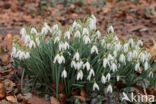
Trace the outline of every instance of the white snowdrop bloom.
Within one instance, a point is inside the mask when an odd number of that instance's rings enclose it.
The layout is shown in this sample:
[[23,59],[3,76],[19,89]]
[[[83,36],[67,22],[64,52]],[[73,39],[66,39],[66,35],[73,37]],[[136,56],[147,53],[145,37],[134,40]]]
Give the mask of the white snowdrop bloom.
[[132,38],[130,40],[129,38],[128,44],[133,47],[134,46],[134,42]]
[[55,45],[55,43],[60,41],[60,37],[58,35],[56,38],[55,36],[54,43]]
[[88,72],[90,69],[90,63],[88,61],[83,65],[83,69],[85,69],[86,68]]
[[38,33],[36,29],[35,28],[31,28],[31,29],[30,33],[33,34],[37,35]]
[[114,36],[114,40],[117,41],[119,41],[119,38],[116,36]]
[[78,38],[82,37],[81,36],[80,32],[78,31],[76,31],[74,35],[75,39],[77,37]]
[[107,93],[112,93],[113,92],[112,85],[110,84],[107,89]]
[[77,76],[77,80],[82,80],[83,78],[83,74],[82,70],[79,70]]
[[35,49],[36,45],[35,42],[32,40],[29,42],[29,48],[31,49],[33,46]]
[[59,62],[58,63],[60,64],[65,63],[65,57],[64,59],[63,55],[61,55],[57,54],[54,59],[53,63]]
[[117,51],[115,49],[113,52],[114,57],[117,57]]
[[91,17],[96,24],[96,17],[93,15],[91,15]]
[[26,45],[30,45],[28,44],[31,40],[29,35],[26,35],[23,40],[24,40],[24,44]]
[[147,60],[144,64],[144,69],[147,70],[148,70],[149,66]]
[[112,63],[110,67],[110,70],[114,71],[113,72],[117,71],[117,65],[114,63]]
[[71,67],[76,69],[76,62],[73,60],[72,59],[71,66]]
[[120,76],[117,76],[117,83],[120,79]]
[[92,19],[90,17],[89,22],[89,28],[92,30],[96,30],[96,22]]
[[109,26],[108,31],[107,29],[108,33],[114,33],[114,29],[113,26]]
[[112,46],[109,42],[106,47],[108,48],[106,49],[111,49],[112,47]]
[[138,62],[135,66],[135,71],[138,71],[140,68],[140,63]]
[[63,78],[67,78],[67,71],[64,69],[62,72],[61,77]]
[[108,62],[107,58],[104,58],[103,61],[103,67],[106,68],[108,63]]
[[52,33],[52,30],[49,25],[45,22],[44,25],[44,27]]
[[14,56],[16,53],[16,48],[14,47],[12,48],[11,57],[15,57]]
[[138,52],[135,50],[133,50],[132,55],[133,58],[137,58],[138,56]]
[[111,76],[109,72],[106,76],[106,80],[109,82],[111,78]]
[[121,44],[119,43],[115,45],[115,50],[118,52],[121,48]]
[[102,36],[101,35],[100,31],[98,31],[97,30],[96,35],[98,38]]
[[91,43],[91,41],[89,37],[90,36],[86,36],[86,34],[83,38],[84,43],[86,44]]
[[35,39],[38,46],[40,45],[40,41],[39,38],[37,38]]
[[101,41],[101,45],[104,46],[105,42],[105,40],[103,38]]
[[87,78],[90,82],[92,76],[96,75],[95,74],[93,69],[90,69],[90,70],[89,74]]
[[63,51],[69,49],[69,45],[66,41],[65,43],[61,42],[59,45],[59,51]]
[[143,62],[146,60],[146,57],[144,53],[142,51],[139,56],[140,57],[140,61]]
[[105,84],[107,80],[105,76],[103,75],[102,74],[101,81],[104,85]]
[[127,60],[130,61],[132,61],[133,55],[131,51],[129,52],[128,52],[127,56]]
[[94,81],[93,87],[93,91],[97,90],[95,89],[99,90],[99,87],[97,83],[95,82]]
[[89,35],[89,30],[87,28],[83,28],[82,36],[83,35],[87,35],[85,34]]
[[30,58],[30,54],[31,53],[27,52],[25,54],[25,59],[26,59]]
[[72,25],[72,29],[74,29],[76,27],[77,23],[75,20]]
[[91,53],[92,55],[95,51],[96,54],[98,54],[98,50],[97,46],[93,45],[91,49]]
[[64,35],[64,38],[70,39],[70,32],[68,31],[66,31]]
[[78,61],[80,58],[80,56],[78,52],[76,52],[73,58],[74,60]]
[[143,46],[143,41],[142,40],[138,40],[137,45],[138,47]]
[[123,49],[124,52],[128,52],[128,44],[124,44]]
[[114,58],[110,53],[107,58],[109,60],[107,61],[114,60]]
[[24,39],[24,36],[27,35],[26,29],[24,28],[23,27],[20,31],[21,36],[22,34],[22,39]]
[[83,62],[81,61],[80,61],[76,63],[76,69],[78,69],[78,70],[83,66]]
[[41,32],[42,35],[47,35],[48,31],[49,30],[45,27],[42,27]]
[[125,63],[125,58],[124,54],[121,54],[119,58],[119,61],[123,63]]
[[149,77],[152,78],[153,78],[153,72],[152,71],[149,73]]
[[19,55],[19,59],[21,60],[25,58],[25,53],[21,51]]
[[56,25],[53,25],[52,30],[55,31],[59,30],[59,28],[58,24],[54,24]]

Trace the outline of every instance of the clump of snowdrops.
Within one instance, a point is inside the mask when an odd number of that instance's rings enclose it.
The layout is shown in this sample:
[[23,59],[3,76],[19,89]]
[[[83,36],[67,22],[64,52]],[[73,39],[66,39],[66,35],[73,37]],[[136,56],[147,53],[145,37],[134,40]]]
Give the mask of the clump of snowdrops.
[[17,44],[19,43],[14,41],[11,55],[15,60],[19,60],[22,66],[26,71],[29,76],[34,76],[34,81],[48,86],[52,84],[56,87],[55,91],[56,97],[58,97],[59,91],[60,86],[64,86],[63,94],[64,93],[68,94],[76,89],[79,89],[84,87],[89,91],[104,91],[104,89],[106,93],[112,93],[116,82],[121,82],[129,86],[137,84],[137,83],[153,77],[153,73],[150,66],[151,60],[151,55],[142,47],[144,43],[140,40],[130,38],[130,39],[123,42],[115,35],[114,30],[112,26],[108,27],[107,34],[102,35],[96,27],[96,19],[94,15],[91,15],[90,17],[84,20],[84,22],[78,21],[74,21],[70,28],[64,31],[59,24],[56,24],[51,27],[46,23],[44,24],[42,29],[40,30],[34,27],[28,28],[22,28],[20,32],[23,45]]

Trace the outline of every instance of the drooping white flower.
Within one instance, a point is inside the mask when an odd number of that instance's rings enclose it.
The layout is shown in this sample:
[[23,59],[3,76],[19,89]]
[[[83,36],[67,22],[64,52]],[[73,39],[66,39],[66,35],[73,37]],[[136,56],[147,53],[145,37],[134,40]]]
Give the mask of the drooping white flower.
[[88,61],[83,65],[83,69],[85,69],[86,68],[88,72],[90,69],[90,65]]
[[38,46],[40,45],[40,41],[39,38],[37,38],[35,39]]
[[103,75],[102,74],[101,81],[104,85],[105,84],[107,80],[107,78]]
[[100,31],[98,31],[97,30],[96,35],[99,39],[101,36],[101,35]]
[[91,17],[96,24],[96,17],[93,15],[91,15]]
[[89,21],[89,28],[92,30],[96,30],[96,21],[95,23],[94,19],[90,18]]
[[31,29],[30,33],[33,34],[38,35],[38,33],[36,29],[35,28],[31,28]]
[[45,22],[44,25],[44,27],[52,33],[52,30],[49,25]]
[[107,58],[104,58],[103,61],[103,67],[106,68],[108,63],[108,62]]
[[146,56],[142,51],[139,56],[140,57],[140,61],[143,62],[145,62],[146,58]]
[[89,35],[89,30],[87,28],[83,28],[82,36],[83,35]]
[[30,58],[30,54],[31,53],[27,52],[25,54],[25,59],[26,59]]
[[93,69],[90,69],[90,70],[89,74],[87,78],[90,82],[92,76],[96,75],[95,74]]
[[128,61],[132,61],[133,57],[133,55],[131,51],[129,51],[127,55],[127,59]]
[[97,83],[95,82],[94,81],[93,87],[93,91],[97,90],[95,89],[99,90],[99,87]]
[[66,41],[65,43],[61,42],[59,45],[59,51],[63,51],[69,49],[69,45]]
[[76,69],[76,62],[73,60],[72,59],[71,66],[71,67]]
[[153,72],[152,71],[149,73],[149,77],[152,78],[153,78]]
[[42,35],[47,35],[48,31],[49,30],[45,27],[42,27],[41,32]]
[[64,59],[63,55],[57,54],[54,59],[53,63],[59,62],[58,63],[60,64],[65,63],[65,57]]
[[19,59],[22,60],[25,58],[25,53],[21,51],[19,54]]
[[106,80],[109,82],[111,78],[111,76],[109,72],[106,76]]
[[128,43],[132,48],[134,46],[134,42],[132,38],[130,39],[129,39]]
[[60,41],[60,37],[58,35],[56,38],[55,36],[54,43],[55,45],[55,43]]
[[11,57],[15,57],[14,56],[16,53],[16,48],[14,47],[12,48]]
[[79,70],[77,76],[77,80],[82,80],[83,78],[83,74],[82,70]]
[[112,93],[113,92],[112,85],[110,83],[107,88],[107,93]]
[[98,54],[98,50],[97,46],[93,45],[91,49],[91,53],[92,55],[95,51],[96,54]]
[[135,71],[138,71],[140,68],[140,63],[138,62],[135,66]]
[[147,60],[144,64],[144,69],[147,70],[148,70],[149,66]]
[[81,60],[77,62],[75,68],[75,69],[79,69],[78,70],[83,66],[83,62]]
[[119,41],[119,38],[116,36],[114,36],[114,40],[117,41]]
[[91,41],[89,37],[90,36],[85,36],[87,35],[83,36],[83,40],[85,44],[91,43]]
[[143,44],[142,40],[138,40],[137,44],[138,48],[139,46],[143,46]]
[[53,25],[52,30],[55,31],[59,30],[59,28],[58,24],[54,24],[56,25]]
[[107,33],[114,33],[114,29],[113,26],[110,26],[107,31],[109,32]]
[[20,38],[24,39],[27,34],[26,30],[27,29],[23,28],[20,30],[20,34],[23,36]]
[[75,37],[80,38],[81,36],[81,35],[79,31],[76,31],[74,37],[77,38]]
[[36,45],[35,42],[32,40],[29,42],[29,48],[31,49],[33,46],[35,49]]
[[64,35],[64,38],[70,39],[70,32],[68,31],[66,31]]
[[123,63],[125,63],[125,58],[124,54],[121,54],[119,58],[119,61]]
[[121,44],[119,43],[115,45],[115,49],[118,53],[119,50],[121,50]]
[[124,52],[128,52],[128,44],[124,44],[123,49]]
[[112,63],[110,67],[110,70],[114,71],[113,72],[117,71],[117,65],[114,63]]
[[120,76],[117,76],[117,83],[120,79]]
[[114,57],[117,57],[117,51],[115,49],[113,52]]
[[77,61],[80,59],[80,56],[78,52],[76,52],[73,58],[74,59]]
[[137,58],[138,56],[138,52],[135,50],[133,50],[132,55],[133,58]]
[[61,77],[63,78],[67,78],[67,71],[64,69],[62,72]]
[[108,58],[107,56],[108,61],[114,60],[114,57],[110,54],[108,54]]

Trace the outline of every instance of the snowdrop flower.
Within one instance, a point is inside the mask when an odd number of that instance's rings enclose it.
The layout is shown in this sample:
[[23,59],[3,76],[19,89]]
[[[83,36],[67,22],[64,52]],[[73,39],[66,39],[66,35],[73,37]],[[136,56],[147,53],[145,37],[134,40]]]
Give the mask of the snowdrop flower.
[[26,59],[30,58],[30,54],[31,53],[27,52],[25,54],[25,59]]
[[35,28],[31,28],[31,29],[30,33],[33,34],[39,35],[38,34],[38,33],[36,29]]
[[91,41],[89,37],[85,35],[83,38],[84,43],[86,44],[91,43]]
[[71,67],[76,69],[76,62],[73,60],[72,59],[71,66]]
[[106,79],[109,83],[111,76],[109,72],[106,76]]
[[93,18],[94,23],[96,23],[96,17],[93,15],[91,15],[92,20]]
[[128,44],[124,44],[123,48],[124,52],[128,52]]
[[144,53],[142,51],[139,56],[140,57],[140,61],[143,62],[146,60],[146,57]]
[[117,57],[117,51],[115,49],[113,52],[114,57]]
[[19,58],[20,60],[24,59],[25,55],[25,53],[21,51],[19,54]]
[[35,39],[38,46],[40,45],[40,41],[39,38],[37,38]]
[[96,54],[98,54],[98,50],[97,46],[93,45],[91,49],[91,53],[92,55],[95,51]]
[[20,34],[23,36],[20,38],[24,39],[27,34],[26,30],[27,29],[23,28],[20,30]]
[[89,31],[86,27],[85,29],[84,27],[82,35],[86,35],[85,34],[89,35]]
[[114,63],[112,63],[110,67],[110,70],[114,71],[113,72],[117,71],[117,65]]
[[117,36],[115,36],[114,39],[116,41],[118,41],[119,40]]
[[52,30],[55,31],[59,30],[59,28],[58,24],[54,24],[56,25],[53,25]]
[[74,59],[77,61],[80,59],[80,56],[78,52],[76,52],[73,58]]
[[149,66],[147,60],[144,64],[144,69],[147,70],[148,70]]
[[80,32],[78,31],[77,30],[74,36],[75,37],[80,38],[81,36]]
[[138,71],[140,68],[140,63],[138,62],[135,66],[135,71]]
[[129,39],[128,43],[132,48],[134,45],[134,43],[133,39]]
[[121,54],[119,58],[119,61],[123,63],[125,63],[125,58],[124,54]]
[[90,82],[92,76],[96,75],[95,74],[93,69],[90,69],[90,70],[89,74],[87,78]]
[[67,78],[67,71],[64,69],[61,75],[62,78]]
[[104,75],[102,75],[101,80],[102,83],[105,84],[107,79],[106,78]]
[[121,44],[119,43],[115,45],[115,50],[118,52],[121,48]]
[[138,54],[136,50],[133,50],[132,55],[133,58],[137,58]]
[[76,27],[77,23],[75,20],[72,25],[72,29],[74,29]]
[[110,84],[107,89],[107,93],[112,93],[113,92],[112,85]]
[[46,27],[42,27],[41,34],[43,35],[47,35],[48,31]]
[[83,62],[81,61],[80,61],[76,63],[75,69],[79,69],[78,70],[83,66]]
[[83,69],[85,69],[86,68],[88,72],[90,69],[90,65],[88,61],[83,65]]
[[54,41],[54,45],[55,43],[60,41],[60,37],[56,36],[58,37],[55,37]]
[[107,33],[114,33],[114,29],[113,26],[110,26],[107,31],[109,32]]
[[108,63],[108,62],[107,58],[104,58],[103,61],[103,67],[106,68],[106,67]]
[[89,28],[92,30],[96,30],[96,22],[92,19],[90,17],[89,22]]
[[130,61],[132,61],[133,56],[132,52],[128,52],[127,56],[127,60]]
[[137,44],[138,48],[139,46],[143,46],[143,44],[142,40],[138,40]]
[[64,59],[63,55],[61,55],[57,54],[54,59],[53,63],[56,63],[56,61],[60,64],[65,63],[65,57]]
[[107,58],[109,62],[110,61],[115,59],[114,58],[110,53]]
[[70,32],[68,30],[66,33],[65,31],[64,38],[70,39]]
[[117,83],[120,79],[120,76],[117,76]]
[[112,46],[109,42],[107,45],[107,49],[111,49],[112,47]]
[[152,71],[149,73],[149,77],[152,78],[153,78],[153,72]]
[[100,31],[98,31],[97,30],[96,35],[98,38],[102,36],[101,35]]
[[61,42],[59,45],[59,51],[63,51],[69,49],[69,45],[66,41],[65,43]]
[[16,53],[16,48],[14,47],[12,48],[11,57],[13,57]]
[[52,30],[49,25],[45,22],[44,25],[44,27],[52,33]]
[[94,81],[93,87],[93,91],[97,90],[95,89],[99,90],[99,87],[97,83],[95,82]]
[[79,70],[77,76],[77,80],[82,80],[83,78],[83,74],[82,70]]
[[105,40],[103,38],[101,41],[101,45],[104,46],[105,42]]
[[28,45],[29,41],[31,41],[30,36],[28,35],[26,35],[23,40],[24,40],[24,44],[27,45]]
[[29,48],[31,49],[33,46],[35,49],[36,45],[35,42],[32,40],[29,42]]

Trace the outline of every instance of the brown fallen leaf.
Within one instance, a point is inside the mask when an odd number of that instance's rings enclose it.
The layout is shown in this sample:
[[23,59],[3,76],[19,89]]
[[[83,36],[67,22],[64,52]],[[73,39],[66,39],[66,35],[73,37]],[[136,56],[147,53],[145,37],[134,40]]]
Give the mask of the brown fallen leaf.
[[7,96],[6,98],[9,102],[16,103],[17,103],[17,98],[13,96]]
[[61,104],[59,102],[55,97],[51,96],[50,99],[50,104]]
[[2,57],[2,63],[6,65],[9,63],[10,58],[9,54],[4,54]]
[[5,83],[0,83],[0,99],[4,98],[6,94],[6,90],[4,84]]
[[82,88],[80,94],[82,97],[86,97],[87,95],[84,89],[85,88]]
[[46,99],[41,98],[37,96],[34,95],[26,101],[28,102],[26,103],[31,104],[50,104],[50,102],[45,100]]

